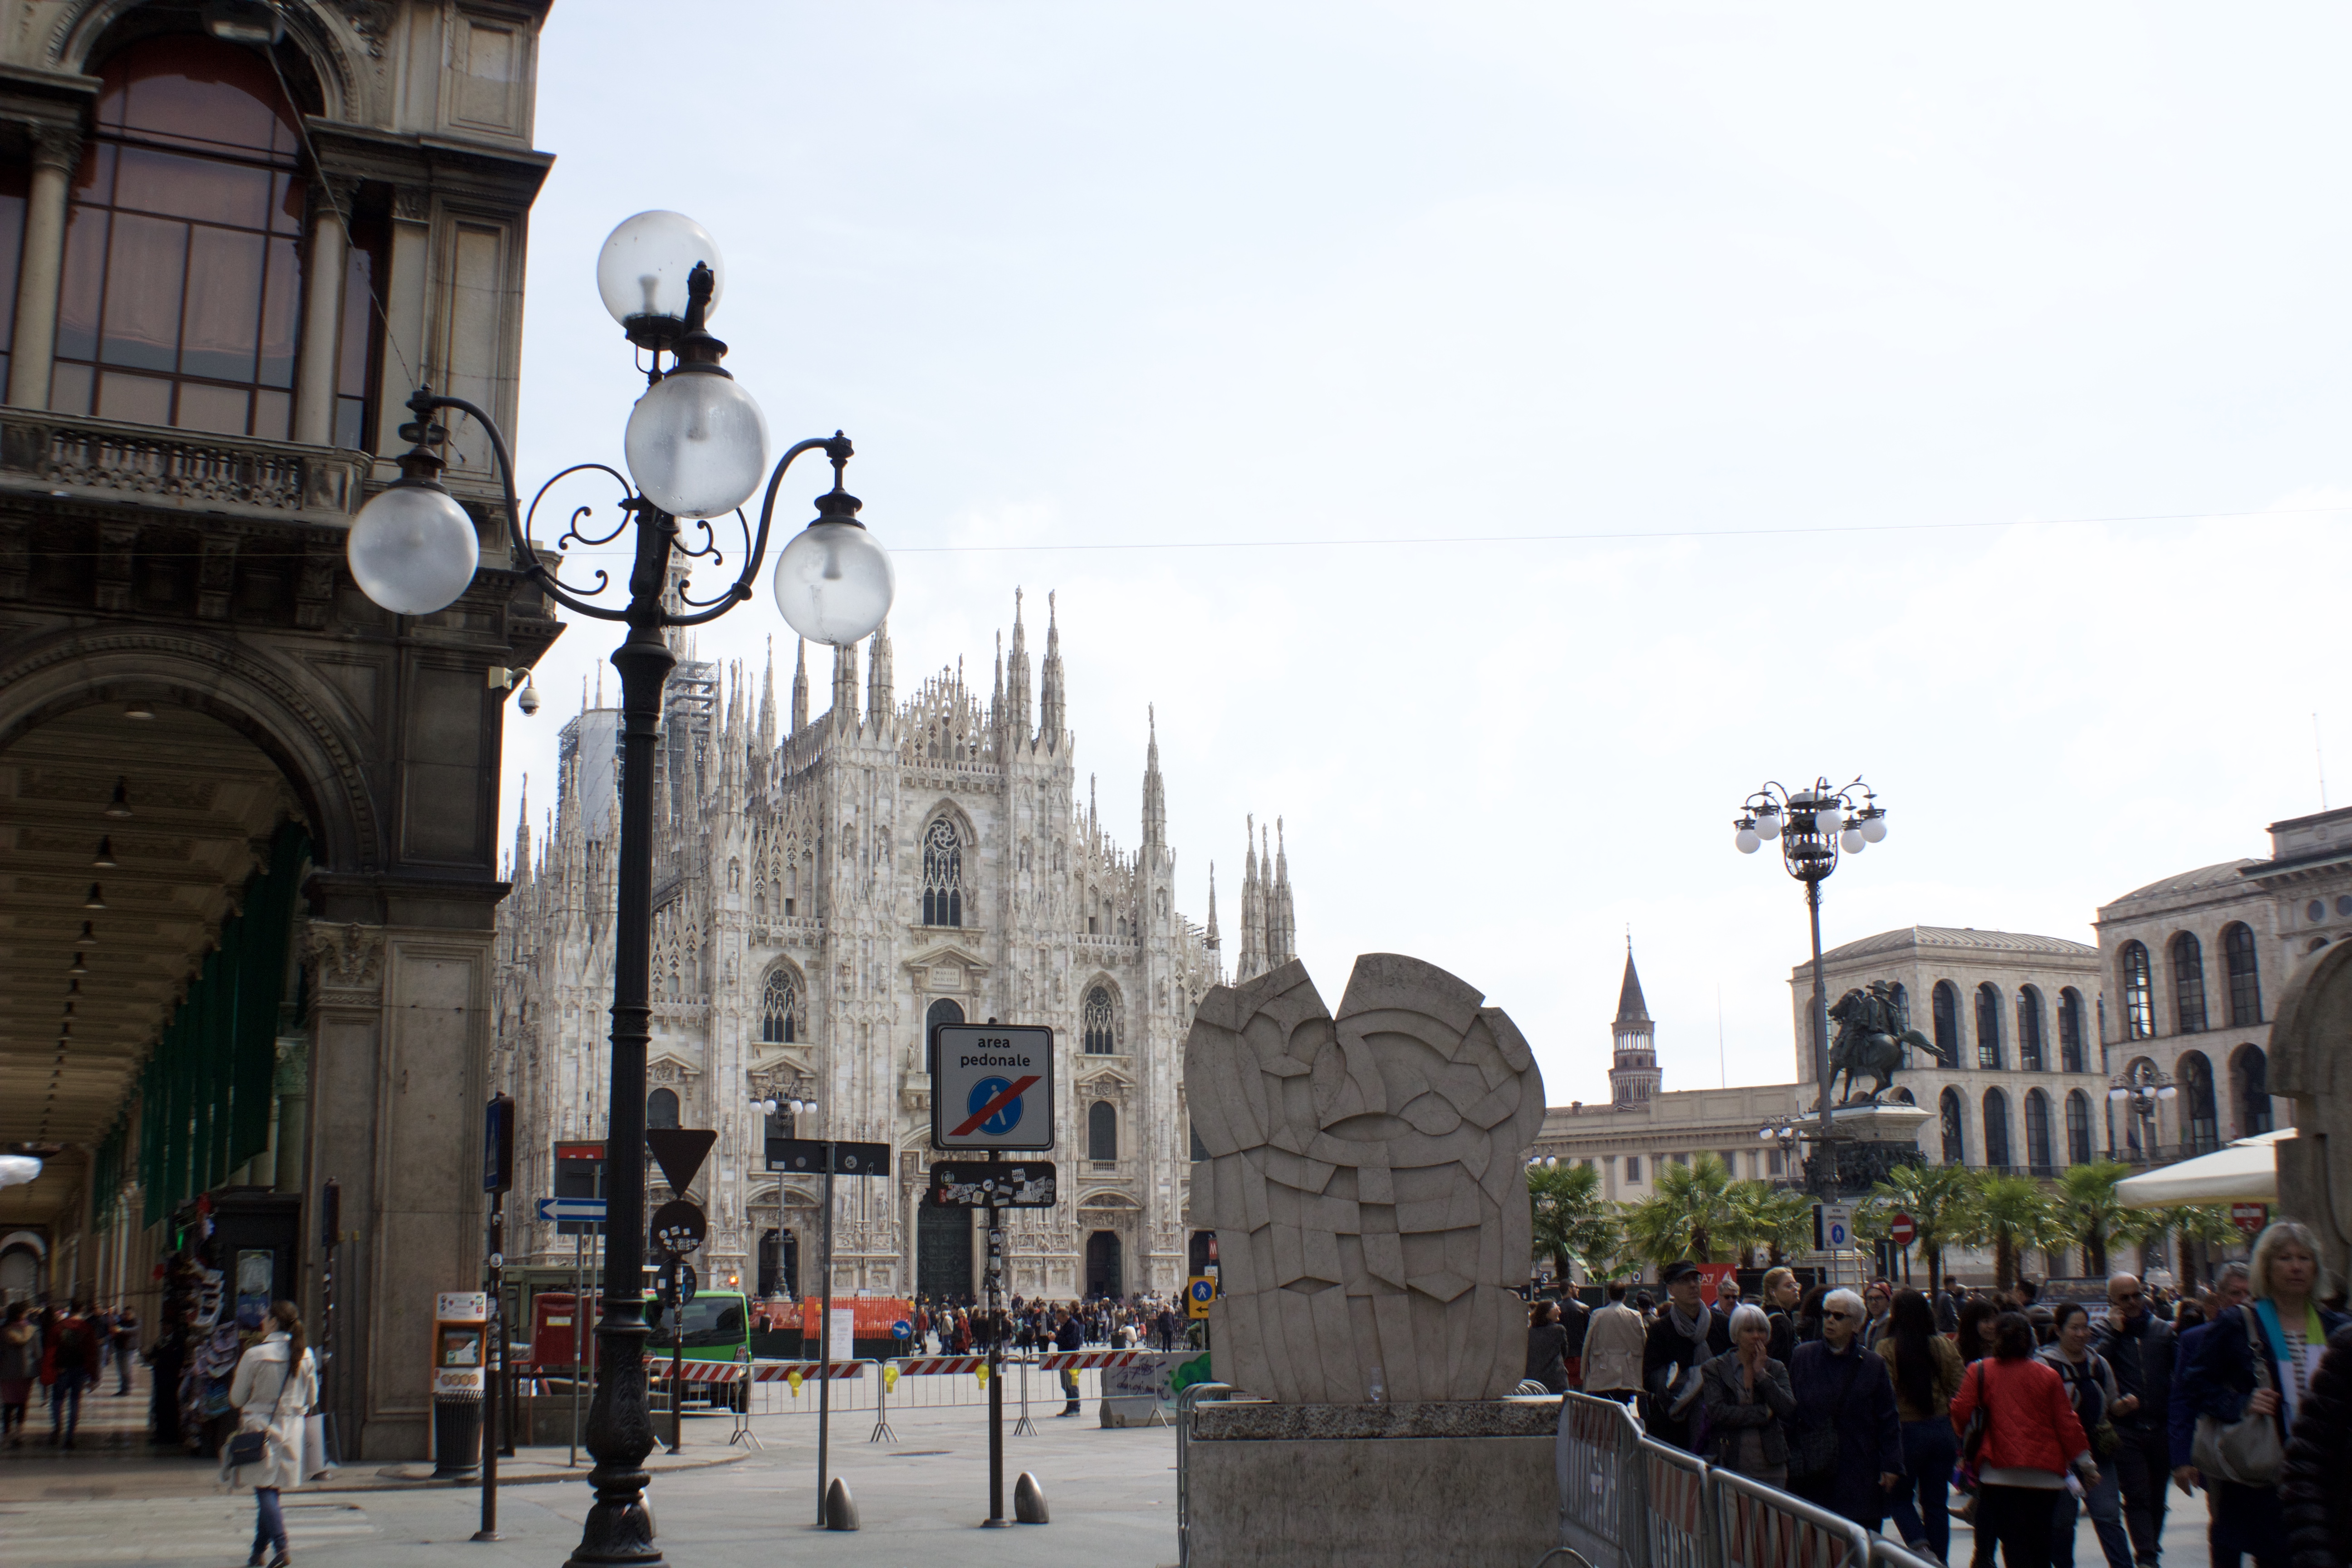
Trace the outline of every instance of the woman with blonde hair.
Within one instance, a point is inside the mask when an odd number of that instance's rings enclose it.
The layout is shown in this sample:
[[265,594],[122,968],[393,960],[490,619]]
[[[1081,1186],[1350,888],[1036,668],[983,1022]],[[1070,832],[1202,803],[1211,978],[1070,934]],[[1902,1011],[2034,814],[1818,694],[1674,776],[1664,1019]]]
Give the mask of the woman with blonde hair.
[[282,1300],[269,1309],[265,1337],[247,1350],[236,1366],[229,1400],[239,1414],[239,1431],[224,1447],[223,1473],[235,1483],[253,1486],[257,1500],[257,1529],[247,1568],[262,1568],[267,1554],[268,1568],[286,1568],[291,1560],[280,1501],[280,1490],[299,1487],[305,1417],[317,1394],[317,1375],[297,1306]]
[[[2276,1425],[2282,1452],[2310,1386],[2329,1335],[2352,1319],[2318,1304],[2333,1289],[2314,1233],[2299,1221],[2281,1220],[2265,1228],[2255,1244],[2248,1279],[2251,1300],[2219,1311],[2202,1331],[2185,1343],[2179,1376],[2175,1412],[2190,1429],[2206,1415],[2226,1427],[2248,1416],[2267,1416]],[[2285,1568],[2289,1555],[2275,1473],[2233,1479],[2215,1474],[2201,1478],[2215,1501],[2211,1542],[2217,1559],[2227,1553],[2252,1554],[2260,1568]]]

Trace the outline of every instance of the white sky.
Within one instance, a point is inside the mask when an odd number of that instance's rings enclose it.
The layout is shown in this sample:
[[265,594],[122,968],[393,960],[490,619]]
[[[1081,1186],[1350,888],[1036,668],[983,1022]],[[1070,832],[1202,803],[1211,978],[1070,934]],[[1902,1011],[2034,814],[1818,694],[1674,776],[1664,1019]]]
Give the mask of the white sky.
[[[1786,973],[1806,950],[1801,894],[1768,857],[1734,854],[1728,819],[1759,781],[1865,774],[1890,807],[1891,837],[1828,884],[1827,942],[1918,921],[2088,937],[2095,905],[2183,868],[2265,850],[2264,824],[2319,807],[2312,715],[2335,737],[2352,800],[2352,725],[2328,699],[2347,568],[2347,120],[2340,77],[2352,16],[2327,6],[1976,5],[1929,16],[1876,5],[667,5],[656,39],[643,5],[564,0],[543,36],[537,142],[559,156],[533,223],[520,458],[526,488],[567,462],[619,459],[621,424],[642,384],[592,285],[594,251],[614,222],[651,205],[694,214],[725,247],[729,291],[712,322],[782,444],[845,427],[859,447],[850,482],[900,571],[892,626],[899,692],[961,654],[982,684],[1014,590],[1058,591],[1078,753],[1122,842],[1138,838],[1146,703],[1156,703],[1183,910],[1200,920],[1213,858],[1232,953],[1244,813],[1286,816],[1303,957],[1335,1005],[1357,952],[1403,951],[1450,967],[1509,1011],[1538,1047],[1552,1102],[1601,1099],[1625,928],[1632,927],[1670,1089],[1717,1082],[1717,1010],[1730,1081],[1784,1081],[1792,1070]],[[591,624],[566,634],[539,672],[546,710],[508,727],[507,833],[520,773],[552,804],[554,734],[614,636]],[[699,640],[705,658],[790,657],[762,592]],[[824,484],[820,463],[786,482],[785,530]],[[1492,538],[1522,541],[1349,547],[1265,542]]]

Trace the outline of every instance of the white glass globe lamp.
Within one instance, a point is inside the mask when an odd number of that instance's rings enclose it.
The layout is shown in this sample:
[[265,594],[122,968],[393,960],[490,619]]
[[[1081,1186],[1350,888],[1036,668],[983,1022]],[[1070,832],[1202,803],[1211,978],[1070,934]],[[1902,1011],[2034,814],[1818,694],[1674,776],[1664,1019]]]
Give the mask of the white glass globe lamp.
[[1888,832],[1884,809],[1874,809],[1864,817],[1861,826],[1862,835],[1869,842],[1874,844],[1884,841]]
[[2156,1092],[2158,1100],[2168,1102],[2175,1099],[2178,1093],[2177,1086],[2167,1084],[2158,1089]]
[[645,499],[673,517],[702,519],[722,516],[740,507],[761,485],[767,461],[767,428],[762,412],[748,392],[713,363],[680,365],[646,393],[631,412],[625,436],[625,453],[632,479]]
[[707,310],[715,309],[724,290],[724,260],[709,232],[694,220],[676,212],[654,209],[627,218],[611,233],[600,252],[596,266],[596,281],[604,307],[641,346],[663,346],[683,330],[688,306],[688,277],[698,263],[709,267],[714,282]]
[[888,554],[856,518],[860,502],[837,488],[818,500],[819,516],[792,540],[780,554],[772,583],[778,611],[796,633],[813,641],[841,647],[869,637],[885,620],[895,596],[895,568]]
[[1849,824],[1840,836],[1840,845],[1844,853],[1851,855],[1857,855],[1863,852],[1867,845],[1865,836],[1858,826]]
[[0,1187],[31,1183],[40,1175],[44,1166],[42,1159],[37,1156],[19,1154],[0,1154]]
[[1769,805],[1758,812],[1754,820],[1756,830],[1761,838],[1767,841],[1777,839],[1782,830],[1783,821],[1778,806]]
[[1735,837],[1735,847],[1741,854],[1753,854],[1759,848],[1762,839],[1755,827],[1744,823],[1738,827]]
[[760,1104],[764,1114],[771,1117],[775,1115],[779,1108],[778,1101],[772,1099],[765,1099]]
[[478,539],[472,520],[436,479],[416,473],[404,458],[404,476],[368,500],[353,521],[347,539],[347,563],[356,583],[373,602],[394,614],[415,616],[436,614],[460,596],[473,579],[479,561]]

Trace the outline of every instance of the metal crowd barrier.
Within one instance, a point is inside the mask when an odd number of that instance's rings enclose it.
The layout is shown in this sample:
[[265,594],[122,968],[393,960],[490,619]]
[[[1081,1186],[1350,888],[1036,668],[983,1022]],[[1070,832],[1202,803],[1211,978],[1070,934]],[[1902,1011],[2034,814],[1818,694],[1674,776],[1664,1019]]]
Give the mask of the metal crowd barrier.
[[1190,1534],[1189,1435],[1194,1411],[1199,1404],[1232,1398],[1240,1392],[1223,1383],[1209,1382],[1191,1384],[1179,1393],[1176,1428],[1177,1468],[1177,1489],[1178,1568],[1190,1568]]
[[1564,1552],[1591,1563],[1634,1568],[1937,1568],[1935,1564],[1885,1536],[1801,1499],[1645,1436],[1633,1411],[1615,1402],[1570,1392],[1563,1396],[1554,1463],[1559,1493],[1559,1546],[1545,1557],[1550,1563]]

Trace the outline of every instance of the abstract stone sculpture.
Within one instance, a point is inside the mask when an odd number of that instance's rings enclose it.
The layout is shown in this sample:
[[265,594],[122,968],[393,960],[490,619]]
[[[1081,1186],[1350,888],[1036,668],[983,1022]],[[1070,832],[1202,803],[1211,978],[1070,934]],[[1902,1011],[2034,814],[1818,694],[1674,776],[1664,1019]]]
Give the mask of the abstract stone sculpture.
[[1444,970],[1400,954],[1360,955],[1335,1020],[1296,961],[1237,987],[1215,987],[1202,1002],[1186,1044],[1185,1081],[1192,1126],[1208,1157],[1192,1168],[1192,1223],[1218,1232],[1223,1296],[1212,1319],[1218,1373],[1235,1385],[1281,1404],[1360,1404],[1375,1396],[1396,1402],[1494,1399],[1511,1393],[1524,1369],[1526,1306],[1509,1289],[1528,1277],[1532,1228],[1523,1164],[1545,1113],[1542,1079],[1524,1039],[1501,1009],[1480,1006],[1483,995]]

